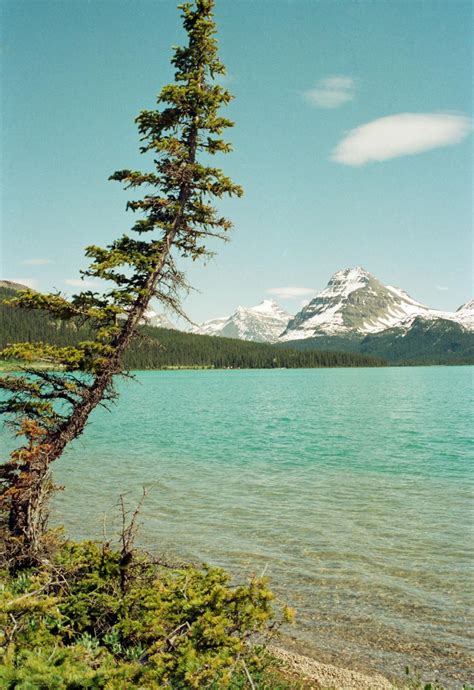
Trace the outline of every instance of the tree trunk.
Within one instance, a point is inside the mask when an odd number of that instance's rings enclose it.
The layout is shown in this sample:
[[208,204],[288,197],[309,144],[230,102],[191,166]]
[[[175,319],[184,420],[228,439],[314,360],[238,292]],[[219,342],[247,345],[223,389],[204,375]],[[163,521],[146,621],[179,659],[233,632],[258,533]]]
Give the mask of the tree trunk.
[[[14,485],[12,493],[9,514],[9,530],[12,535],[19,537],[25,557],[30,562],[34,562],[40,552],[40,544],[46,529],[47,521],[46,507],[48,496],[52,488],[50,477],[50,464],[61,455],[66,445],[77,437],[83,432],[90,414],[103,398],[106,392],[112,385],[114,376],[122,371],[122,359],[125,352],[134,336],[152,297],[165,267],[176,236],[183,222],[185,208],[191,194],[191,176],[187,176],[180,189],[179,200],[180,207],[173,224],[166,234],[154,270],[150,273],[144,293],[138,297],[113,345],[114,353],[97,374],[94,384],[88,389],[83,398],[74,408],[70,416],[59,429],[42,439],[40,443],[47,451],[37,452],[34,465],[25,466]],[[198,131],[198,125],[196,121],[188,137],[189,156],[188,164],[194,164],[196,156]]]

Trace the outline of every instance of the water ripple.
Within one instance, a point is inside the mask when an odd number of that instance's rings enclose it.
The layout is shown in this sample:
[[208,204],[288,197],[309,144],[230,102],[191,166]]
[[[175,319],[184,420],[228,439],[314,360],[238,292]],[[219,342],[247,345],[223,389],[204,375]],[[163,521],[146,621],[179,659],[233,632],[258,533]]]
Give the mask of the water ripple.
[[406,664],[417,667],[455,687],[458,680],[470,681],[472,574],[472,432],[471,367],[436,367],[347,370],[151,372],[137,374],[139,383],[123,383],[121,399],[111,415],[98,410],[84,435],[57,465],[57,479],[67,490],[56,501],[56,515],[75,537],[101,536],[103,511],[109,514],[109,532],[119,529],[113,520],[119,493],[129,489],[131,501],[143,484],[153,485],[143,513],[142,541],[150,549],[223,565],[240,574],[266,571],[279,595],[298,609],[298,621],[289,643],[327,660],[399,675]]

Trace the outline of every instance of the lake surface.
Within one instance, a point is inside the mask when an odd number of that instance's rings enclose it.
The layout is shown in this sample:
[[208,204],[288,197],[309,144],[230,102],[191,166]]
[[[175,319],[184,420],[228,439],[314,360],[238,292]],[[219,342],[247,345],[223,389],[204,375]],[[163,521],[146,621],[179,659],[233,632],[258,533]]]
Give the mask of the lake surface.
[[120,385],[121,397],[111,412],[97,410],[84,434],[56,465],[55,479],[67,488],[55,501],[57,520],[65,524],[70,536],[101,538],[105,511],[109,538],[117,533],[117,496],[127,491],[131,508],[145,485],[151,488],[142,514],[141,543],[155,552],[226,566],[237,575],[266,572],[280,598],[297,609],[297,624],[288,630],[287,644],[328,662],[400,676],[407,664],[431,679],[438,677],[451,688],[470,681],[470,604],[473,600],[472,577],[473,518],[472,507],[472,367],[416,367],[412,368],[142,372]]

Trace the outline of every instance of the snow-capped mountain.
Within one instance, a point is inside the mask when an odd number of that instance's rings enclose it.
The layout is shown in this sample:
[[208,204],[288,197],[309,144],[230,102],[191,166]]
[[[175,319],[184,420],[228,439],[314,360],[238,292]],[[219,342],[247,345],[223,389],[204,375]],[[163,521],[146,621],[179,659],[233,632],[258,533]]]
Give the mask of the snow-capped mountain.
[[230,316],[207,321],[192,329],[192,332],[200,334],[242,339],[260,342],[276,342],[292,317],[286,312],[273,300],[265,300],[253,307],[247,307],[239,306],[235,312]]
[[397,328],[408,330],[416,319],[442,319],[456,322],[467,329],[474,329],[474,315],[473,302],[469,302],[454,313],[434,310],[415,300],[402,290],[391,286],[385,286],[374,276],[360,266],[339,271],[333,275],[325,289],[317,294],[289,323],[280,340],[287,341],[322,336],[361,336],[383,332],[388,329]]
[[199,325],[194,326],[191,330],[192,333],[204,335],[221,335],[220,331],[224,328],[227,323],[232,317],[219,317],[219,318],[208,320]]
[[[143,317],[140,322],[143,325],[153,326],[153,327],[169,329],[174,330],[179,330],[177,326],[171,321],[170,321],[166,315],[162,313],[158,313],[151,309],[150,309],[145,312]],[[126,318],[126,314],[121,314],[117,317],[122,320]]]
[[457,322],[464,326],[467,330],[474,330],[474,299],[462,305],[458,308],[454,315],[456,318]]
[[160,314],[151,309],[146,311],[143,318],[143,322],[147,325],[155,327],[164,328],[174,330],[178,330],[178,327],[164,314]]

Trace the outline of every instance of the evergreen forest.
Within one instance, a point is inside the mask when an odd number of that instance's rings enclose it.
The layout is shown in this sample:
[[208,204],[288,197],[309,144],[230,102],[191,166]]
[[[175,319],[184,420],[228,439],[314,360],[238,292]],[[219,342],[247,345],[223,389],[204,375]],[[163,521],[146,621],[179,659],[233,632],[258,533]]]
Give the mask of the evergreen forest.
[[[293,368],[382,366],[386,363],[382,358],[350,353],[330,351],[304,351],[265,344],[226,338],[198,335],[143,325],[140,329],[140,336],[125,355],[125,364],[129,369],[198,368]],[[13,307],[5,303],[15,292],[6,288],[0,288],[0,321],[2,325],[0,335],[0,349],[17,342],[42,342],[59,346],[72,346],[90,339],[90,329],[87,324],[72,320],[63,321],[39,310],[26,310]]]

